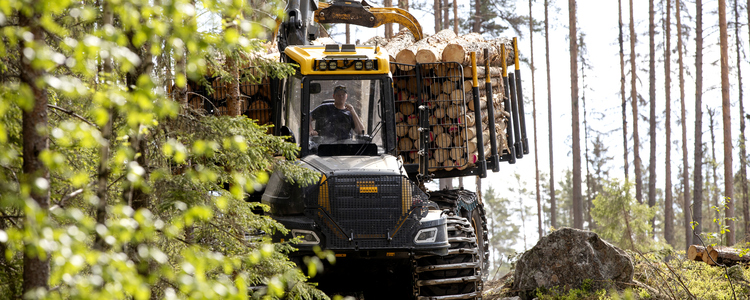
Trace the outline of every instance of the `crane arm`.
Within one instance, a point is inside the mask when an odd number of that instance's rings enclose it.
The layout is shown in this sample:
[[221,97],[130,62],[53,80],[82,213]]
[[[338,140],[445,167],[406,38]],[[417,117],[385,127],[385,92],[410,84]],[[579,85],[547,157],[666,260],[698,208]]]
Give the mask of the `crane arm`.
[[414,16],[407,11],[399,8],[387,7],[373,7],[364,2],[343,1],[339,0],[330,3],[319,3],[319,7],[314,14],[315,21],[318,23],[339,23],[352,24],[372,28],[376,28],[382,25],[392,23],[397,23],[409,29],[414,36],[416,40],[421,40],[423,35],[421,26]]

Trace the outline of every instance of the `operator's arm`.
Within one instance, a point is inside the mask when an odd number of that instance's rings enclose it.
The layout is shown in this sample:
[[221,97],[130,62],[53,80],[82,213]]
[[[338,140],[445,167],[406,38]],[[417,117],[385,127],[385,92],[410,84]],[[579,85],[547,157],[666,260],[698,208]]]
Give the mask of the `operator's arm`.
[[317,108],[311,112],[309,122],[309,136],[318,136],[319,134],[313,127],[313,120],[315,120],[315,119]]
[[351,113],[354,124],[355,135],[356,134],[363,134],[364,128],[364,127],[356,112],[351,104],[346,104],[346,109]]

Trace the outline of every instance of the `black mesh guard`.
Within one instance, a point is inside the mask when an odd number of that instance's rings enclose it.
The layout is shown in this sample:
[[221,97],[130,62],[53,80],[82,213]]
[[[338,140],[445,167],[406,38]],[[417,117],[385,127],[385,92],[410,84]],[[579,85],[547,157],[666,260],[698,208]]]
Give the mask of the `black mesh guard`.
[[436,206],[425,194],[404,176],[394,175],[356,176],[336,176],[327,178],[311,193],[306,196],[306,214],[318,223],[326,236],[327,249],[378,248],[408,247],[413,243],[412,239],[420,219],[426,215],[430,206]]

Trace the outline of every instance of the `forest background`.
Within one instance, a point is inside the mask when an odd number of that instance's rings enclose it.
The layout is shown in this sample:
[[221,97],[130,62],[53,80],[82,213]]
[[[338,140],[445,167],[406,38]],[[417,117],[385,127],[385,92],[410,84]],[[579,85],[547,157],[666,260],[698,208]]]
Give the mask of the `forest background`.
[[[285,230],[271,220],[251,213],[255,207],[242,201],[242,196],[264,182],[271,167],[285,169],[303,184],[314,181],[315,176],[271,156],[273,152],[291,159],[295,148],[281,139],[263,135],[266,129],[246,119],[196,118],[180,108],[185,80],[215,73],[238,79],[237,66],[250,63],[256,42],[245,36],[263,36],[285,4],[275,1],[175,1],[6,1],[0,7],[1,46],[0,97],[0,244],[3,294],[58,298],[227,297],[246,295],[250,285],[265,284],[264,292],[276,297],[288,292],[305,298],[320,293],[306,283],[304,277],[283,255],[292,245],[270,245],[267,240],[246,240],[247,227],[266,232]],[[480,189],[490,209],[494,267],[503,271],[513,252],[529,248],[544,233],[565,226],[595,230],[620,246],[648,250],[670,248],[682,250],[692,242],[690,215],[703,215],[695,225],[706,243],[738,244],[747,237],[747,192],[740,134],[744,129],[741,70],[747,69],[748,5],[731,1],[683,2],[654,1],[654,55],[648,55],[649,9],[647,1],[620,3],[620,12],[613,1],[526,2],[518,1],[404,1],[394,2],[374,4],[400,5],[417,15],[428,34],[435,24],[451,26],[451,4],[457,7],[459,33],[479,32],[488,37],[518,35],[524,56],[524,86],[529,129],[536,123],[535,153],[538,157],[538,182],[528,158],[483,181]],[[269,62],[265,76],[284,76],[290,68]],[[329,30],[342,43],[347,30],[338,24]],[[309,260],[309,270],[313,273],[330,254]],[[720,34],[720,16],[728,17],[730,35]],[[726,38],[725,66],[720,65],[720,35]],[[731,112],[729,123],[719,123],[720,109]],[[578,7],[577,21],[563,14],[570,7]],[[551,75],[549,95],[544,87],[547,67]],[[174,81],[177,103],[166,94]],[[578,108],[584,130],[575,131]],[[626,237],[622,224],[637,224]],[[550,66],[541,63],[546,52],[550,53]],[[684,75],[682,97],[678,85],[680,74]],[[544,37],[550,37],[550,49],[545,52]],[[544,20],[548,21],[550,33],[543,35]],[[724,210],[725,195],[734,206]],[[732,143],[724,143],[724,133],[729,133]],[[471,190],[472,180],[464,179],[464,185]],[[681,51],[684,68],[677,67]],[[583,155],[583,165],[574,161]]]

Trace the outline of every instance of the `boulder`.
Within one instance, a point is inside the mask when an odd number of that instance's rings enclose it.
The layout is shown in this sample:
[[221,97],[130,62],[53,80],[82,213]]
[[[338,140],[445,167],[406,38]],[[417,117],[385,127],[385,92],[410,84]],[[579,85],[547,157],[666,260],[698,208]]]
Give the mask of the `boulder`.
[[604,288],[625,288],[632,282],[634,270],[632,260],[626,252],[601,239],[596,233],[569,228],[562,228],[544,237],[530,250],[524,253],[516,264],[513,285],[513,290],[518,292],[524,299],[526,295],[532,296],[534,290],[540,287],[562,291],[566,291],[570,289],[580,288],[586,279],[590,279],[589,287],[593,290]]

